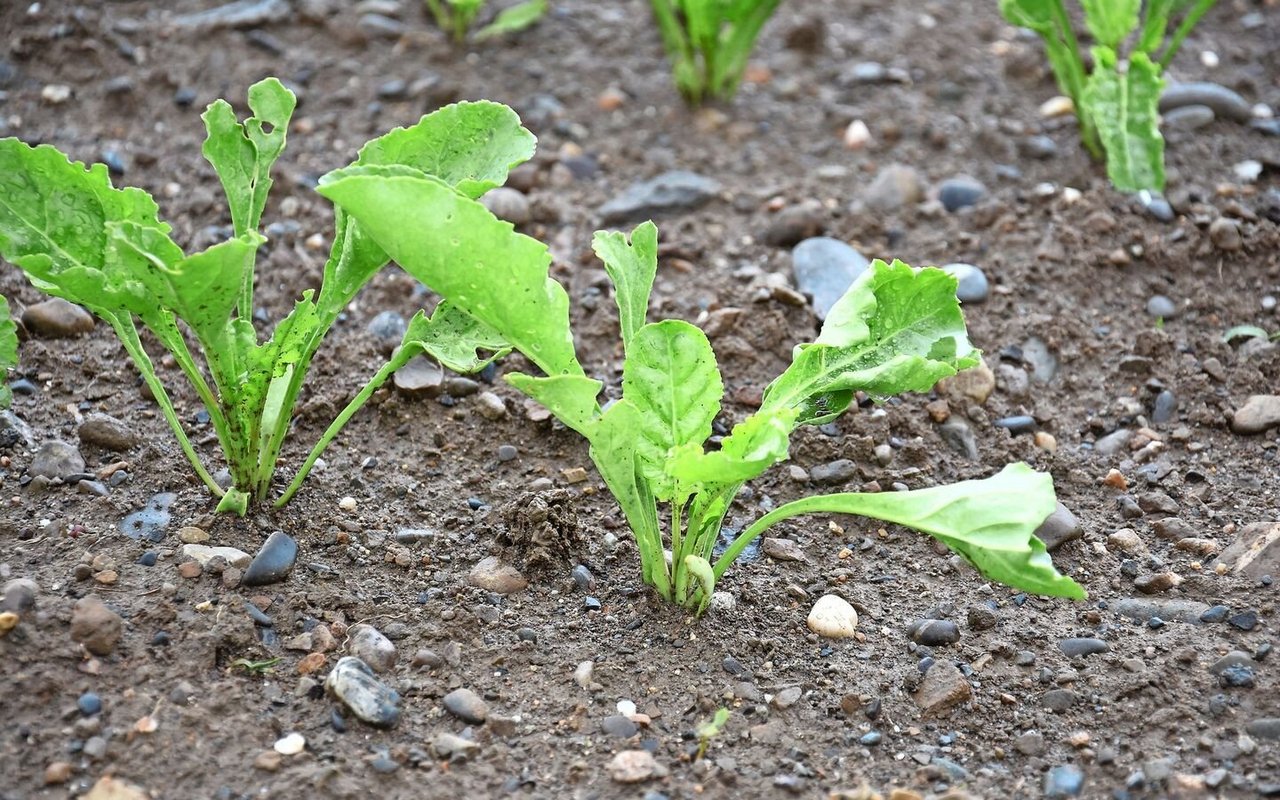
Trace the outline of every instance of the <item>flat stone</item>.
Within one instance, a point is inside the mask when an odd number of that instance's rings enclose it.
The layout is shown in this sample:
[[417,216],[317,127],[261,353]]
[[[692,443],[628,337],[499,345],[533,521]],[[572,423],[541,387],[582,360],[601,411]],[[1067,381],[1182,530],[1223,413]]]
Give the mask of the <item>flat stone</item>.
[[136,446],[139,440],[136,430],[124,422],[106,414],[95,413],[87,416],[78,429],[79,440],[85,444],[116,452],[125,452]]
[[936,716],[972,699],[972,688],[956,666],[948,660],[934,662],[925,673],[920,686],[915,695],[915,700],[922,710],[923,716]]
[[282,531],[275,531],[269,537],[246,569],[242,578],[242,584],[246,586],[260,586],[281,582],[289,575],[297,558],[298,548],[296,541]]
[[59,479],[85,473],[85,461],[75,446],[59,440],[51,440],[44,443],[35,454],[28,468],[28,473],[33,476],[41,476],[51,479]]
[[1042,703],[1044,707],[1052,711],[1060,712],[1069,709],[1077,701],[1077,695],[1073,691],[1065,689],[1054,689],[1046,692],[1042,698]]
[[792,266],[796,285],[799,291],[813,298],[812,305],[816,315],[821,321],[825,319],[830,310],[854,282],[868,267],[870,262],[859,252],[844,242],[830,237],[813,237],[800,242],[792,251]]
[[873,181],[862,193],[862,200],[870,210],[889,212],[920,202],[924,196],[923,184],[919,173],[911,167],[900,164],[891,164],[881,169]]
[[444,379],[443,367],[424,355],[417,355],[393,373],[393,382],[398,391],[411,396],[434,397],[441,392]]
[[1252,117],[1251,105],[1239,94],[1221,85],[1209,82],[1189,82],[1169,85],[1165,88],[1160,97],[1158,107],[1161,113],[1188,106],[1204,106],[1210,108],[1218,116],[1240,123],[1248,122]]
[[1244,435],[1253,435],[1262,433],[1280,425],[1280,395],[1253,395],[1248,398],[1244,405],[1235,411],[1231,423],[1231,428],[1234,433]]
[[357,657],[347,656],[340,659],[325,681],[326,691],[341,702],[359,719],[375,727],[390,728],[398,722],[400,697],[398,693],[381,683],[366,664]]
[[635,184],[597,209],[605,225],[692,209],[705,204],[717,196],[721,188],[718,181],[689,171],[671,171]]
[[477,563],[468,574],[467,583],[482,589],[504,595],[511,594],[524,590],[528,584],[527,578],[513,566],[504,563],[495,556],[489,556]]
[[804,552],[794,540],[781,538],[764,537],[762,544],[762,551],[769,557],[779,561],[804,562],[808,559]]
[[1079,637],[1060,640],[1058,644],[1060,650],[1070,658],[1107,652],[1111,649],[1107,642],[1095,638]]
[[939,185],[938,194],[938,200],[948,212],[955,212],[963,208],[975,205],[986,193],[986,188],[979,180],[966,176],[957,176],[944,181]]
[[1067,542],[1080,538],[1083,534],[1083,529],[1075,515],[1060,502],[1057,502],[1055,509],[1035,531],[1035,535],[1044,543],[1047,550],[1052,551],[1056,549]]
[[832,486],[845,483],[858,476],[857,464],[849,459],[840,459],[828,463],[815,466],[810,470],[810,478],[816,486]]
[[447,711],[468,724],[483,724],[488,716],[488,706],[481,697],[469,689],[460,688],[446,694],[441,702]]
[[436,757],[455,763],[460,763],[468,760],[480,751],[480,745],[475,741],[450,733],[441,733],[433,739],[431,747],[432,751]]
[[24,327],[33,334],[41,338],[71,338],[94,330],[94,320],[91,314],[81,307],[61,298],[53,298],[28,307],[23,312],[20,318]]
[[1171,109],[1162,116],[1161,126],[1173,130],[1195,130],[1211,124],[1215,121],[1216,115],[1212,108],[1204,105],[1193,104]]
[[86,650],[95,655],[102,656],[109,655],[115,648],[123,633],[123,620],[119,615],[109,609],[97,595],[90,594],[77,601],[73,608],[70,629],[71,638],[83,645]]
[[960,631],[955,623],[947,620],[925,619],[913,623],[908,630],[908,634],[913,641],[928,646],[941,646],[956,643],[960,638]]
[[977,461],[980,455],[975,435],[969,423],[957,416],[953,416],[937,427],[940,438],[956,452],[971,461]]
[[225,546],[209,546],[201,544],[187,544],[182,547],[181,554],[182,560],[193,560],[203,567],[207,566],[211,559],[219,557],[224,559],[229,564],[238,569],[245,569],[250,566],[252,559],[248,554],[236,548]]
[[1195,601],[1175,599],[1163,600],[1144,598],[1124,598],[1110,602],[1110,609],[1120,615],[1139,623],[1145,624],[1153,617],[1158,617],[1166,622],[1179,622],[1198,625],[1202,623],[1200,617],[1210,608],[1207,604]]
[[288,0],[235,0],[206,10],[175,17],[172,22],[174,26],[185,29],[199,31],[210,31],[228,28],[235,29],[255,28],[273,22],[285,20],[291,17],[293,12]]
[[1262,718],[1254,720],[1246,724],[1245,730],[1251,736],[1259,739],[1274,740],[1280,740],[1280,717],[1273,717],[1269,718]]
[[601,729],[606,735],[617,738],[623,739],[627,739],[634,735],[638,732],[638,725],[626,716],[618,715],[610,715],[603,720],[601,724]]
[[1261,579],[1265,574],[1280,578],[1280,522],[1260,522],[1245,526],[1234,541],[1220,554],[1218,561],[1239,574],[1255,579]]
[[656,761],[651,753],[646,750],[625,750],[617,753],[608,764],[607,771],[613,781],[626,784],[637,783],[660,777],[664,777],[668,774],[668,770]]
[[824,595],[813,606],[807,618],[807,625],[809,629],[820,636],[835,639],[851,638],[855,635],[858,622],[858,614],[847,601],[836,595]]
[[351,655],[359,658],[375,672],[382,673],[390,671],[397,663],[397,651],[395,645],[384,635],[371,625],[360,623],[351,627],[348,631],[350,642],[348,649]]

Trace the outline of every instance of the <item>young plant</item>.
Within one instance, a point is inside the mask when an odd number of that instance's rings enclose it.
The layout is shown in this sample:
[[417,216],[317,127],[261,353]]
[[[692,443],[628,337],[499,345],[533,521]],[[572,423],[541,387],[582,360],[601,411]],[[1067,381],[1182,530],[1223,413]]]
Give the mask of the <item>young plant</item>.
[[[391,259],[347,209],[361,209],[359,197],[336,210],[334,240],[318,292],[308,290],[263,343],[252,323],[255,256],[265,240],[257,231],[271,183],[270,168],[283,149],[295,97],[273,78],[249,88],[250,118],[240,123],[229,105],[219,100],[203,115],[208,132],[203,151],[225,188],[235,236],[189,256],[170,238],[153,199],[140,189],[113,189],[103,164],[86,169],[50,146],[31,147],[15,139],[0,140],[0,255],[22,268],[38,289],[85,306],[112,327],[151,390],[192,466],[220,501],[219,509],[243,513],[250,502],[266,500],[304,377],[324,337],[356,294]],[[535,140],[506,106],[483,102],[452,105],[365,144],[354,164],[325,177],[321,195],[367,185],[412,183],[416,193],[393,216],[434,250],[430,259],[405,270],[444,297],[429,318],[420,312],[410,322],[399,351],[352,400],[321,438],[276,505],[282,505],[295,493],[316,459],[345,423],[400,366],[424,351],[457,372],[475,371],[524,342],[525,327],[508,339],[511,315],[490,313],[509,307],[513,288],[543,289],[550,259],[524,258],[525,271],[511,284],[490,276],[515,254],[504,248],[514,234],[476,199],[505,180],[508,169],[532,156]],[[171,355],[205,407],[229,466],[232,487],[223,491],[194,450],[140,336],[139,321]],[[520,310],[567,330],[567,303],[557,283],[554,290],[523,296]]]
[[[423,0],[439,28],[451,34],[455,41],[460,43],[464,41],[474,22],[485,6],[486,0]],[[520,31],[533,25],[548,12],[548,0],[524,0],[499,12],[489,24],[476,31],[473,38],[480,40]]]
[[18,343],[16,325],[12,319],[9,305],[6,298],[0,295],[0,410],[8,409],[12,402],[12,392],[8,385],[8,371],[18,365]]
[[[912,527],[944,542],[990,579],[1040,594],[1082,598],[1082,588],[1055,570],[1042,542],[1032,534],[1056,506],[1051,478],[1018,463],[987,479],[906,492],[828,494],[801,499],[774,509],[740,532],[718,559],[714,553],[727,511],[742,486],[788,456],[789,438],[798,426],[823,424],[843,414],[859,391],[879,400],[907,391],[927,391],[939,380],[978,363],[979,353],[969,345],[952,277],[936,269],[918,271],[902,263],[875,262],[832,309],[817,341],[797,347],[792,365],[768,386],[759,410],[737,425],[716,451],[703,449],[721,405],[722,382],[710,344],[699,328],[678,319],[646,324],[646,309],[657,266],[657,229],[647,222],[630,234],[597,232],[593,246],[614,284],[624,351],[621,398],[601,408],[596,399],[603,385],[580,372],[534,377],[517,373],[505,376],[510,383],[549,409],[559,420],[588,439],[591,458],[632,528],[639,548],[644,581],[666,599],[701,613],[720,578],[746,546],[769,527],[797,515],[816,513],[858,514]],[[670,520],[665,538],[660,520]]]
[[[1043,39],[1049,61],[1061,91],[1073,101],[1083,143],[1093,157],[1106,162],[1109,179],[1118,191],[1163,191],[1165,180],[1163,139],[1159,131],[1158,102],[1164,83],[1162,74],[1195,24],[1217,0],[1114,0],[1081,0],[1087,27],[1096,44],[1091,49],[1093,70],[1086,72],[1083,53],[1062,0],[999,0],[1000,12],[1010,23],[1036,31]],[[1137,35],[1126,57],[1121,53],[1124,44],[1136,30]],[[1167,37],[1170,21],[1180,14],[1182,18],[1171,37]]]
[[780,4],[782,0],[652,0],[652,6],[668,56],[671,60],[675,84],[688,103],[697,104],[709,99],[729,100],[735,94],[748,64],[748,59],[762,28]]

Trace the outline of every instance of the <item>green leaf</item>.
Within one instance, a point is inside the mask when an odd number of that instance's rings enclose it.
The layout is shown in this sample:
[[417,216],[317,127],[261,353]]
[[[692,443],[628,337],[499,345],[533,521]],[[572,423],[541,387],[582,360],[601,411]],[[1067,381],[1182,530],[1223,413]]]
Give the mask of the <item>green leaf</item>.
[[1152,54],[1158,49],[1166,34],[1169,18],[1175,7],[1177,0],[1146,0],[1144,11],[1144,19],[1136,50]]
[[650,221],[638,225],[629,238],[624,233],[597,231],[593,239],[593,251],[603,263],[614,287],[624,348],[628,346],[635,334],[645,323],[649,299],[657,269],[657,254],[658,232],[654,224]]
[[1036,472],[1022,462],[1004,467],[996,476],[925,489],[899,492],[832,494],[806,498],[778,507],[749,527],[715,565],[718,578],[746,544],[772,525],[790,517],[813,513],[848,513],[896,523],[930,534],[966,559],[986,577],[1021,590],[1044,595],[1083,599],[1086,593],[1076,582],[1058,573],[1043,543],[1033,533],[1054,510],[1056,502],[1050,475]]
[[[469,373],[479,371],[494,360],[507,354],[512,348],[497,331],[455,307],[446,300],[439,303],[429,319],[421,310],[411,319],[403,338],[401,347],[410,347],[426,352],[445,367],[459,373]],[[485,351],[489,355],[481,355],[479,351]]]
[[789,437],[795,426],[799,411],[789,408],[754,414],[734,427],[730,435],[723,440],[718,451],[704,452],[700,443],[688,443],[673,450],[666,466],[668,474],[679,482],[694,485],[707,485],[745,482],[761,475],[770,467],[788,457]]
[[545,377],[535,377],[520,373],[511,373],[504,376],[507,382],[545,407],[564,424],[590,440],[594,435],[594,427],[600,412],[596,399],[602,387],[599,381],[580,375],[564,375]]
[[610,406],[600,418],[591,435],[590,456],[623,513],[636,538],[641,558],[644,580],[666,597],[670,597],[670,588],[654,494],[642,471],[641,459],[636,444],[636,432],[642,424],[641,413],[630,401],[623,399]]
[[108,222],[131,223],[150,229],[158,237],[166,237],[170,227],[158,219],[158,208],[149,194],[134,188],[113,189],[105,166],[74,163],[52,146],[31,147],[14,138],[0,139],[0,255],[24,270],[40,290],[84,306],[97,313],[117,312],[145,304],[127,268],[109,257]]
[[214,101],[202,116],[208,133],[201,151],[217,173],[224,189],[237,236],[257,230],[272,182],[270,169],[285,147],[286,130],[296,105],[296,97],[275,78],[269,78],[251,86],[248,91],[248,103],[253,115],[240,124],[232,107],[224,100]]
[[695,613],[700,615],[709,604],[716,582],[714,572],[709,562],[703,557],[696,555],[687,555],[684,560],[685,569],[697,582],[701,598]]
[[664,501],[676,499],[678,491],[676,483],[666,471],[668,452],[673,448],[692,443],[699,445],[710,436],[712,423],[719,410],[722,386],[713,351],[703,332],[689,323],[677,319],[642,326],[633,338],[623,366],[623,396],[638,410],[637,428],[632,433],[634,446],[641,463],[641,470],[657,498]]
[[1101,45],[1117,50],[1130,33],[1137,28],[1142,4],[1142,0],[1081,0],[1081,4],[1084,9],[1086,25],[1094,38]]
[[12,319],[9,305],[6,298],[0,295],[0,410],[8,408],[12,401],[12,394],[8,384],[8,371],[16,367],[18,363],[18,342],[16,325]]
[[476,32],[474,38],[479,41],[505,34],[521,31],[531,26],[541,19],[548,11],[548,0],[526,0],[501,11],[493,21]]
[[863,391],[875,398],[886,398],[907,391],[927,392],[939,380],[976,364],[980,355],[968,342],[963,316],[955,295],[956,279],[937,269],[916,270],[898,260],[889,265],[876,259],[833,307],[816,342],[798,347],[792,365],[765,390],[762,412],[791,407],[799,411],[799,424],[817,424],[838,416],[849,404],[854,392]]
[[1227,330],[1222,337],[1222,342],[1229,343],[1238,338],[1257,338],[1268,339],[1269,335],[1266,330],[1258,326],[1252,325],[1237,325]]
[[1084,102],[1096,124],[1106,155],[1107,173],[1114,187],[1121,191],[1162,190],[1164,186],[1164,142],[1158,127],[1158,99],[1164,84],[1159,67],[1144,53],[1135,53],[1130,57],[1127,73],[1120,73],[1115,52],[1105,47],[1094,47],[1095,66],[1084,91]]
[[512,224],[499,220],[483,206],[437,180],[426,177],[337,174],[317,189],[357,222],[368,236],[406,271],[470,315],[492,327],[548,375],[582,375],[568,324],[568,298],[562,286],[548,276],[550,256],[544,244],[514,231]]
[[451,104],[425,116],[413,126],[398,128],[365,144],[353,166],[376,165],[403,165],[437,178],[468,197],[475,199],[506,181],[509,170],[532,157],[536,144],[536,138],[521,125],[519,117],[506,105],[482,101]]

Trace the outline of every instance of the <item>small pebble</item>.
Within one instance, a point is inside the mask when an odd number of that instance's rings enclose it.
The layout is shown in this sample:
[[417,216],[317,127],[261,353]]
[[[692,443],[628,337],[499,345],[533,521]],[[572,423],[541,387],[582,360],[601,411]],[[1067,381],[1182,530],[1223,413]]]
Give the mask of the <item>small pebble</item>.
[[282,755],[287,756],[297,755],[305,749],[306,741],[301,733],[292,732],[274,742],[273,749]]
[[1154,295],[1147,300],[1146,307],[1146,313],[1150,316],[1155,318],[1168,320],[1176,317],[1178,313],[1178,309],[1175,303],[1169,298],[1163,295]]

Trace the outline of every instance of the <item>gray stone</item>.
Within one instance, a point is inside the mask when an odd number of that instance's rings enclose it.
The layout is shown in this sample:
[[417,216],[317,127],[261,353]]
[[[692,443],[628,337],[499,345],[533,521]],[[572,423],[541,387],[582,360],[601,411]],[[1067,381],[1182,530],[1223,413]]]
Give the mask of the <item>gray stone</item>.
[[1065,689],[1054,689],[1046,692],[1042,698],[1042,702],[1045,707],[1051,711],[1060,712],[1067,710],[1076,702],[1077,696],[1073,691]]
[[453,763],[463,763],[475,755],[480,749],[480,745],[475,741],[450,733],[440,733],[432,742],[431,748],[434,755],[438,758],[447,760]]
[[1265,574],[1280,578],[1280,522],[1261,522],[1245,526],[1234,541],[1220,555],[1218,561],[1237,573],[1256,579],[1261,579]]
[[210,9],[176,17],[172,21],[173,25],[187,30],[208,31],[230,28],[235,29],[254,28],[269,23],[285,20],[292,16],[292,9],[288,0],[237,0]]
[[58,479],[85,473],[85,462],[76,447],[68,443],[56,440],[51,440],[42,445],[35,454],[28,468],[28,473],[33,476],[43,476],[50,479]]
[[1096,441],[1093,448],[1095,452],[1105,456],[1113,456],[1124,451],[1128,442],[1133,437],[1133,431],[1122,428],[1105,435]]
[[1146,312],[1149,316],[1160,319],[1171,319],[1176,317],[1178,313],[1177,305],[1169,297],[1162,295],[1153,295],[1147,300],[1146,307]]
[[1045,751],[1046,743],[1043,735],[1036,731],[1028,731],[1015,739],[1014,743],[1014,747],[1021,753],[1028,756],[1037,756],[1041,754]]
[[1211,124],[1215,121],[1216,116],[1212,108],[1204,105],[1193,104],[1171,109],[1166,113],[1162,115],[1162,127],[1173,130],[1195,130]]
[[1170,202],[1159,193],[1148,190],[1143,190],[1137,193],[1137,198],[1140,204],[1149,215],[1162,222],[1170,222],[1176,217]]
[[721,185],[713,179],[687,171],[672,171],[660,175],[652,179],[634,184],[599,208],[598,212],[604,225],[691,209],[705,204],[717,196]]
[[1106,642],[1095,638],[1080,637],[1060,640],[1058,644],[1060,650],[1067,656],[1071,658],[1109,652],[1110,648]]
[[375,727],[390,728],[396,724],[400,715],[400,697],[398,693],[381,683],[366,664],[356,657],[347,656],[340,659],[325,681],[326,691],[345,706],[359,719]]
[[956,296],[962,303],[975,304],[983,303],[989,296],[989,282],[984,272],[979,268],[970,264],[957,262],[944,265],[940,269],[957,278],[958,282]]
[[764,244],[775,247],[790,247],[810,237],[816,237],[821,233],[824,226],[826,211],[819,201],[810,199],[783,209],[773,216],[760,237]]
[[519,226],[527,224],[531,219],[530,203],[526,195],[512,188],[501,186],[491,190],[481,198],[481,203],[498,218]]
[[974,433],[971,427],[964,419],[953,415],[945,422],[938,426],[939,435],[951,448],[970,461],[977,461],[980,454]]
[[634,735],[638,732],[638,726],[632,720],[625,716],[619,715],[610,715],[603,720],[601,724],[601,728],[605,734],[616,738],[627,739]]
[[124,422],[106,414],[94,413],[85,418],[78,430],[80,442],[115,452],[126,452],[137,445],[138,437],[135,429]]
[[282,531],[275,531],[269,537],[246,569],[242,578],[242,584],[246,586],[259,586],[277,583],[284,580],[290,573],[297,558],[298,548],[296,541]]
[[397,662],[397,652],[394,644],[384,635],[371,625],[360,623],[351,627],[347,633],[350,638],[349,653],[360,659],[375,672],[383,673],[391,670]]
[[1273,717],[1269,718],[1262,718],[1251,721],[1246,726],[1245,730],[1250,736],[1261,739],[1274,740],[1280,740],[1280,717]]
[[926,619],[918,621],[909,628],[908,633],[911,639],[919,644],[930,646],[941,646],[957,643],[960,638],[960,631],[955,623],[947,620]]
[[61,298],[53,298],[28,307],[22,313],[20,319],[24,327],[33,334],[42,338],[68,338],[91,332],[94,328],[94,320],[91,314],[81,307]]
[[844,484],[857,476],[858,470],[856,463],[848,459],[840,459],[828,463],[814,466],[810,471],[810,477],[815,485],[826,486]]
[[999,618],[998,614],[995,610],[984,605],[976,605],[970,607],[967,611],[967,623],[969,627],[976,631],[988,630],[995,627],[999,622]]
[[919,173],[911,167],[899,164],[890,164],[880,170],[876,177],[862,193],[862,200],[869,209],[877,211],[890,212],[919,202],[924,196],[923,186]]
[[397,312],[388,310],[378,313],[370,322],[366,328],[369,333],[379,340],[379,344],[384,348],[384,352],[388,352],[400,343],[407,329],[408,324],[405,318]]
[[1218,84],[1207,82],[1190,82],[1170,85],[1161,93],[1158,106],[1162,113],[1189,106],[1204,106],[1210,108],[1216,115],[1235,122],[1244,123],[1252,118],[1252,109],[1248,102],[1239,94]]
[[7,582],[4,586],[0,601],[0,611],[21,615],[35,607],[36,600],[39,594],[39,586],[32,580],[25,578],[16,578]]
[[1053,551],[1067,542],[1080,538],[1083,534],[1083,529],[1075,515],[1059,501],[1054,510],[1035,531],[1035,535],[1045,544],[1047,550]]
[[948,212],[954,212],[966,207],[975,205],[986,193],[986,187],[980,182],[968,176],[958,176],[946,180],[939,186],[938,199]]
[[396,388],[407,395],[433,397],[440,393],[444,379],[444,372],[440,365],[424,355],[416,355],[394,373],[393,382]]
[[474,692],[465,688],[459,688],[445,695],[441,702],[447,711],[468,724],[483,724],[488,717],[488,707],[484,700]]
[[1231,428],[1234,433],[1244,435],[1253,435],[1262,433],[1280,425],[1280,395],[1253,395],[1232,415]]
[[870,262],[856,250],[844,242],[830,237],[814,237],[800,242],[792,251],[793,272],[797,288],[803,293],[812,297],[814,310],[819,319],[825,319],[830,310],[844,294],[852,283],[866,270]]
[[1022,345],[1022,352],[1024,361],[1031,366],[1031,377],[1034,382],[1041,383],[1049,383],[1056,376],[1059,365],[1058,358],[1050,349],[1047,343],[1041,339],[1033,336],[1024,341]]
[[1180,622],[1197,625],[1201,624],[1201,615],[1210,608],[1207,604],[1194,601],[1174,599],[1164,600],[1148,598],[1124,598],[1110,602],[1110,609],[1120,615],[1139,623],[1145,624],[1153,617],[1158,617],[1166,622]]

